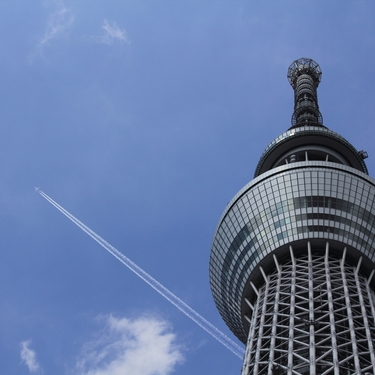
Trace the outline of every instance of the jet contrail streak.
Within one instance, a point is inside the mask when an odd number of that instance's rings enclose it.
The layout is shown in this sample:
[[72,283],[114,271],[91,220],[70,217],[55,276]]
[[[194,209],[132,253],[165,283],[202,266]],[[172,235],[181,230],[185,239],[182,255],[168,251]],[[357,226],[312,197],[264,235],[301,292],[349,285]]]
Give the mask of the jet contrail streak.
[[111,254],[126,266],[176,307],[208,333],[236,355],[237,356],[242,359],[244,354],[244,349],[238,345],[194,310],[161,284],[114,247],[76,218],[51,198],[38,188],[35,188],[38,193],[92,238]]

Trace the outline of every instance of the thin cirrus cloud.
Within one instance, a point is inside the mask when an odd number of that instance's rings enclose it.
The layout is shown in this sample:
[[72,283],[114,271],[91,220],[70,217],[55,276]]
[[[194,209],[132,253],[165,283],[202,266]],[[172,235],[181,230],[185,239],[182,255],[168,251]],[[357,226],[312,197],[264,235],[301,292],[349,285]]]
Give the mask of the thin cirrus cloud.
[[39,374],[43,373],[42,369],[39,363],[37,362],[36,355],[35,351],[30,348],[31,343],[30,339],[25,341],[21,342],[20,347],[21,345],[21,354],[20,352],[22,363],[24,363],[28,368],[30,373],[35,374]]
[[112,44],[116,41],[128,43],[130,43],[126,30],[122,29],[118,26],[116,22],[109,22],[105,19],[103,23],[102,28],[104,30],[104,34],[98,38],[100,43],[108,44],[108,45]]
[[43,54],[43,49],[53,40],[63,35],[66,31],[72,24],[74,20],[74,16],[71,11],[66,8],[63,3],[61,3],[59,9],[50,16],[47,23],[46,29],[44,33],[40,39],[35,49],[29,57],[29,62],[32,63],[36,56]]
[[176,338],[175,334],[171,333],[166,322],[152,317],[140,317],[136,319],[118,318],[111,316],[105,317],[105,328],[98,339],[85,345],[83,353],[77,363],[76,375],[171,375],[175,370],[176,366],[184,361],[181,348],[176,343]]
[[[45,31],[34,50],[29,56],[29,62],[31,65],[37,56],[42,56],[45,48],[54,40],[66,34],[67,31],[74,22],[75,18],[71,11],[61,2],[59,2],[59,9],[50,15],[47,24]],[[105,18],[101,27],[104,32],[103,34],[97,37],[93,37],[93,41],[101,43],[111,45],[115,42],[124,42],[130,45],[130,41],[128,36],[126,30],[119,27],[116,22],[110,22]]]

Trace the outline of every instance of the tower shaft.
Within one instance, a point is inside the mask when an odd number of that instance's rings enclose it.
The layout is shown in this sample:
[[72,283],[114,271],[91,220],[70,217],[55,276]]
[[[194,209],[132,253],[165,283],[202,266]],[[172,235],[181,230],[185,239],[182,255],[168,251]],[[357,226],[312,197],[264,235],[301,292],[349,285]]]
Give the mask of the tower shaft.
[[252,331],[248,339],[243,371],[242,375],[255,374],[361,374],[372,371],[375,365],[374,344],[375,321],[374,316],[375,309],[374,294],[368,286],[368,279],[363,278],[357,271],[361,264],[353,265],[345,261],[345,248],[342,256],[330,255],[329,241],[324,249],[312,249],[309,242],[305,251],[296,257],[292,246],[290,250],[290,258],[281,265],[277,266],[275,271],[266,276],[265,284],[259,289],[259,295],[253,311],[251,322]]

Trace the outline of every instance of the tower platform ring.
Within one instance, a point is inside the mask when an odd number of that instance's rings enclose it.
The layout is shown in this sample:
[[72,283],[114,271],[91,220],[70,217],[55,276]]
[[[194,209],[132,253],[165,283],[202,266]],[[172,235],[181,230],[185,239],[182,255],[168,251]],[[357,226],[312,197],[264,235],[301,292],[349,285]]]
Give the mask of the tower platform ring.
[[327,147],[340,153],[343,157],[347,159],[347,165],[357,169],[367,174],[368,173],[367,168],[363,160],[354,146],[349,143],[346,139],[337,133],[332,131],[325,127],[321,126],[308,126],[302,127],[292,128],[282,134],[272,141],[266,148],[259,160],[254,176],[255,178],[273,167],[274,163],[287,151],[295,147],[310,144]]

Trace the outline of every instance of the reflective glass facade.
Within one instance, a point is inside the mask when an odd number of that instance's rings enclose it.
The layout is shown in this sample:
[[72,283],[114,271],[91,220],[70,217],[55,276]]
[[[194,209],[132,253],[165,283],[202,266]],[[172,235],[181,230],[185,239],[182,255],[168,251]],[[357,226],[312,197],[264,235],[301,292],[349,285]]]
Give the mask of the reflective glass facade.
[[210,261],[210,280],[214,299],[223,318],[235,334],[245,343],[247,335],[241,315],[245,286],[249,281],[251,273],[266,256],[288,244],[315,238],[338,241],[355,249],[360,249],[363,254],[375,262],[374,244],[375,238],[373,227],[375,220],[375,180],[365,174],[346,166],[333,163],[319,162],[301,162],[279,167],[261,175],[243,188],[228,205],[221,219],[214,237]]

